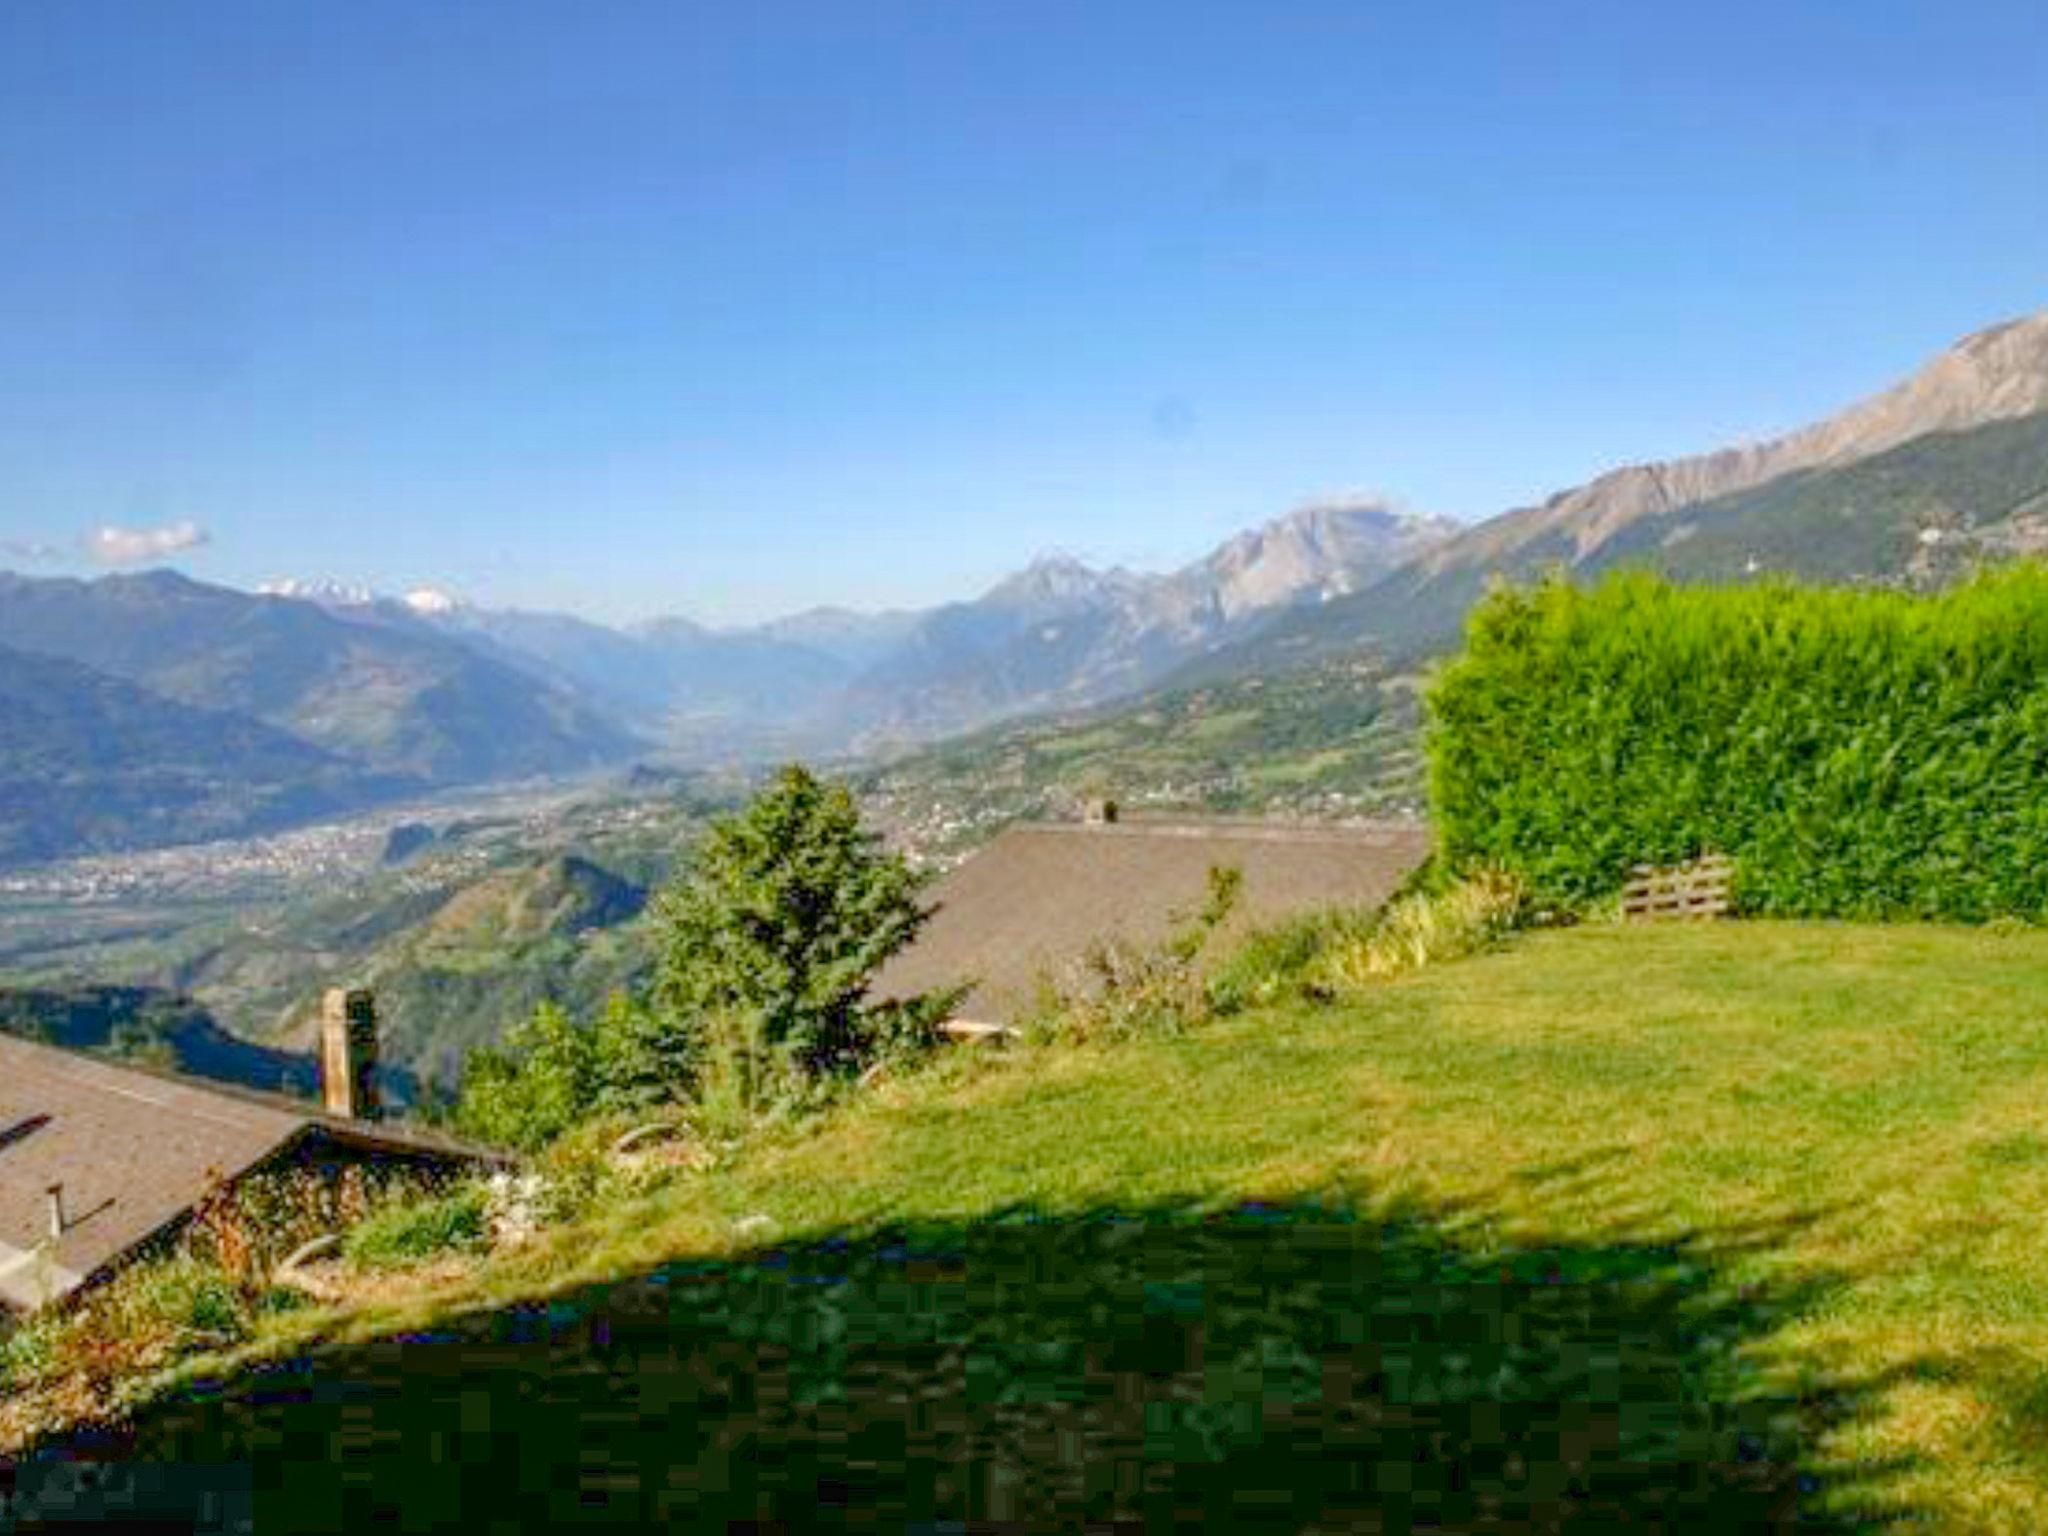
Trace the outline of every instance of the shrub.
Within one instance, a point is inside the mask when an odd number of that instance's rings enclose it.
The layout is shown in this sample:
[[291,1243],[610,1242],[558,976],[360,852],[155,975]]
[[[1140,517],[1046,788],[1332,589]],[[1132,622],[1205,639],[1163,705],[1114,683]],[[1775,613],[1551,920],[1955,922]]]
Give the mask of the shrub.
[[458,1129],[485,1142],[531,1150],[557,1136],[593,1109],[601,1089],[595,1033],[569,1017],[558,1005],[544,1001],[530,1017],[509,1031],[502,1048],[478,1048],[467,1059],[454,1118]]
[[1063,987],[1046,978],[1026,1033],[1040,1039],[1087,1040],[1176,1033],[1207,1020],[1214,1013],[1203,961],[1217,933],[1235,911],[1241,895],[1242,872],[1234,868],[1218,867],[1209,870],[1204,906],[1182,917],[1166,941],[1147,948],[1111,939],[1092,945],[1083,957],[1080,980]]
[[661,1065],[646,1009],[622,994],[614,994],[594,1024],[584,1024],[550,1001],[540,1004],[530,1018],[513,1027],[501,1048],[483,1047],[470,1052],[451,1120],[460,1132],[479,1140],[524,1151],[536,1150],[597,1113],[652,1104],[671,1095],[680,1084]]
[[1249,935],[1216,966],[1207,982],[1210,1006],[1221,1014],[1273,1003],[1314,989],[1322,958],[1331,950],[1369,932],[1375,919],[1370,911],[1339,909],[1305,914]]
[[237,1280],[213,1264],[189,1253],[175,1252],[133,1265],[75,1303],[45,1310],[29,1318],[8,1341],[4,1367],[14,1386],[63,1377],[78,1377],[98,1383],[118,1383],[197,1348],[237,1342],[248,1336],[253,1318],[249,1301]]
[[1446,858],[1457,868],[1491,863],[1522,874],[1539,904],[1575,905],[1614,895],[1632,863],[1673,863],[1713,850],[1734,856],[1737,901],[1744,910],[1784,915],[1982,920],[2001,914],[2048,918],[2048,800],[2039,789],[2048,766],[2048,569],[2018,565],[1933,597],[1776,584],[1690,589],[1641,575],[1611,578],[1588,590],[1557,578],[1529,590],[1497,589],[1471,615],[1465,652],[1442,669],[1429,690],[1431,795]]
[[[578,1222],[600,1210],[615,1207],[647,1195],[676,1176],[683,1164],[660,1157],[623,1159],[612,1150],[621,1133],[633,1127],[631,1121],[614,1117],[591,1121],[551,1145],[532,1165],[527,1203],[531,1225],[536,1228]],[[695,1140],[695,1127],[672,1119],[680,1137]]]
[[1490,949],[1521,924],[1528,910],[1526,886],[1518,877],[1498,870],[1484,870],[1437,891],[1417,891],[1394,900],[1372,926],[1328,947],[1315,967],[1318,980],[1338,990],[1352,990],[1379,980]]
[[389,1204],[352,1229],[344,1238],[343,1251],[350,1263],[362,1268],[397,1268],[443,1254],[476,1251],[486,1244],[486,1193],[480,1186],[468,1185],[438,1196]]
[[357,1165],[330,1175],[302,1167],[276,1169],[229,1183],[216,1178],[199,1201],[181,1245],[185,1254],[224,1275],[249,1299],[263,1291],[278,1263],[306,1240],[358,1221],[378,1199],[388,1199],[397,1182],[388,1176],[374,1181]]

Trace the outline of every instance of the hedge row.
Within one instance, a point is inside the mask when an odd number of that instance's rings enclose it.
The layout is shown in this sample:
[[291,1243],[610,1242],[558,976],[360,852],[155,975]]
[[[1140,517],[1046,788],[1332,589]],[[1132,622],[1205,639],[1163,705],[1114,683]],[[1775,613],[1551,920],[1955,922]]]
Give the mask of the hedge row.
[[1631,863],[1675,861],[1713,850],[1736,856],[1742,909],[1784,915],[1982,920],[2004,914],[2048,920],[2048,568],[2016,565],[1936,596],[1795,586],[1679,587],[1649,576],[1617,576],[1589,589],[1562,581],[1490,593],[1469,619],[1466,650],[1439,673],[1429,693],[1431,783],[1444,854],[1453,865],[1488,862],[1521,872],[1541,900],[1577,901],[1614,894]]

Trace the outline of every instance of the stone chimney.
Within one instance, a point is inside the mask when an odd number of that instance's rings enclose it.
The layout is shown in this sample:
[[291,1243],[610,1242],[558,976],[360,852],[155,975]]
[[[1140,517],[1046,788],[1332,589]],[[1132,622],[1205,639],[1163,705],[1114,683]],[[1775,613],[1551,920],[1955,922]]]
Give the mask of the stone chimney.
[[1104,797],[1086,799],[1083,806],[1083,822],[1089,825],[1111,825],[1118,822],[1119,808],[1116,800]]
[[323,1002],[321,1040],[321,1086],[323,1105],[328,1112],[349,1119],[376,1119],[380,1113],[376,1087],[377,1029],[373,994],[369,990],[336,988],[326,991]]

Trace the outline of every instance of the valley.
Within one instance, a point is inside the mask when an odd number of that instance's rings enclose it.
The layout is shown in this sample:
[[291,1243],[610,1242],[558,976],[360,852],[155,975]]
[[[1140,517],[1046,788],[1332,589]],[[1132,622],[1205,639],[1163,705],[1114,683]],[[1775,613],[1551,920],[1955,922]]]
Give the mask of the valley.
[[[918,866],[944,870],[1018,819],[1073,819],[1087,798],[1113,797],[1131,812],[1345,819],[1423,813],[1420,687],[1489,582],[1645,566],[1689,582],[1804,579],[1926,590],[2044,545],[2048,502],[2048,315],[1969,336],[1906,381],[1827,421],[1763,445],[1624,470],[1467,529],[1361,502],[1305,505],[1162,577],[1044,558],[975,599],[918,612],[815,611],[746,630],[716,631],[678,619],[614,628],[567,616],[477,609],[435,591],[395,599],[308,583],[241,595],[161,573],[89,584],[0,577],[0,646],[37,646],[0,671],[0,693],[27,728],[0,741],[0,767],[38,790],[0,797],[0,987],[136,986],[203,1009],[226,1032],[265,1047],[300,1048],[322,986],[373,984],[387,1001],[393,1065],[439,1083],[544,998],[587,1009],[644,977],[649,959],[640,912],[708,816],[737,803],[768,762],[804,757],[851,781],[869,821]],[[52,792],[92,808],[90,837],[47,811]],[[196,777],[221,787],[180,800],[156,786]],[[86,857],[48,859],[54,841],[81,844]],[[133,794],[148,802],[149,822],[122,813]]]
[[304,1052],[307,1025],[326,985],[372,983],[386,995],[392,1021],[388,1060],[403,1072],[451,1081],[462,1049],[494,1037],[545,997],[601,997],[636,977],[642,961],[629,930],[647,886],[661,879],[704,815],[737,792],[712,780],[663,780],[655,788],[544,785],[448,795],[270,837],[43,866],[0,876],[0,998],[29,989],[78,989],[113,984],[145,990],[168,1008],[196,1007],[236,1038]]
[[[0,988],[130,985],[197,1006],[238,1037],[302,1050],[321,989],[340,984],[374,986],[389,1022],[385,1047],[394,1065],[449,1085],[467,1048],[494,1040],[543,998],[588,1009],[644,977],[649,958],[639,913],[707,816],[738,802],[752,777],[740,771],[456,792],[268,837],[85,859],[0,873]],[[1018,819],[1075,819],[1085,797],[1110,794],[1133,813],[1213,813],[1337,819],[1416,815],[1422,805],[1415,682],[1364,658],[1351,663],[1164,694],[1138,702],[1017,723],[883,761],[842,763],[871,822],[919,867],[942,870]]]

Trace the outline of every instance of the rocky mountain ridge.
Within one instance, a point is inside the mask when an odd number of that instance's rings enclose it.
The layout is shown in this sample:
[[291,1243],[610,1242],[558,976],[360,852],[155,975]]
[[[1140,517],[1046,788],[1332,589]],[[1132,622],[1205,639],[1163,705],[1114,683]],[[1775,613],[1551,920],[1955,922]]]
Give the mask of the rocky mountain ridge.
[[1902,382],[1817,423],[1757,444],[1737,445],[1674,460],[1621,467],[1530,507],[1512,510],[1435,549],[1421,563],[1437,569],[1541,539],[1568,539],[1574,560],[1585,559],[1632,522],[1749,489],[1791,473],[1841,465],[1877,455],[1929,433],[1961,431],[2048,410],[2048,311],[1986,328],[1961,339]]

